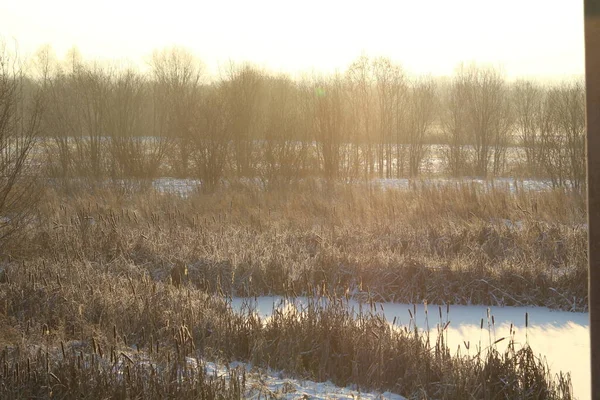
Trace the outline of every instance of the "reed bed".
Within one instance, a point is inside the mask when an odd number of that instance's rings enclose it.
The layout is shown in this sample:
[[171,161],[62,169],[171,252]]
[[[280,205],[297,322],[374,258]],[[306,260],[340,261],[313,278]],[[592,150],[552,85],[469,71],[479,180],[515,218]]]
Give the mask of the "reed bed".
[[212,295],[188,285],[179,286],[153,279],[148,272],[121,258],[104,265],[75,260],[69,263],[40,259],[4,266],[0,293],[0,365],[0,394],[3,398],[36,397],[93,398],[242,398],[246,392],[246,377],[243,370],[231,371],[228,377],[207,377],[202,368],[203,360],[217,360],[226,363],[237,360],[275,369],[297,377],[331,381],[342,386],[353,384],[362,390],[377,389],[394,391],[410,398],[442,398],[446,399],[483,398],[571,399],[569,375],[553,375],[528,346],[516,349],[513,343],[502,354],[493,345],[470,353],[451,354],[445,343],[442,326],[435,342],[431,340],[430,333],[387,323],[370,302],[358,316],[350,311],[344,299],[332,295],[309,298],[305,308],[280,310],[264,320],[247,304],[234,311],[225,296]]
[[[154,280],[165,281],[174,277],[180,283],[212,293],[225,293],[232,296],[279,295],[308,295],[315,286],[339,296],[369,292],[378,300],[418,303],[427,300],[431,303],[505,305],[536,305],[575,311],[587,310],[587,230],[584,199],[578,194],[561,190],[541,192],[528,191],[518,185],[489,187],[465,183],[441,186],[415,184],[412,190],[405,191],[366,187],[338,186],[309,181],[292,188],[264,191],[252,185],[238,183],[213,194],[195,193],[187,197],[145,190],[128,193],[104,188],[67,195],[59,191],[50,191],[40,208],[35,222],[24,238],[7,246],[5,253],[18,260],[27,260],[33,256],[68,263],[74,260],[108,265],[116,259],[123,259],[148,273]],[[185,274],[173,275],[175,266],[185,266]]]
[[[126,190],[103,186],[47,190],[27,229],[1,247],[0,263],[0,397],[82,398],[239,398],[248,394],[245,371],[230,371],[227,377],[207,376],[202,367],[205,360],[221,362],[246,361],[257,367],[270,367],[295,376],[400,393],[411,398],[481,398],[568,399],[571,395],[569,375],[553,375],[528,346],[499,352],[494,345],[471,352],[450,354],[441,331],[433,343],[429,333],[389,325],[372,308],[357,316],[348,311],[346,299],[389,300],[418,303],[543,305],[577,311],[587,309],[585,204],[579,195],[563,191],[531,192],[520,188],[460,184],[435,187],[422,183],[406,191],[305,181],[292,188],[265,190],[239,182],[211,194],[197,192],[186,197],[140,188]],[[236,296],[255,296],[264,294],[306,295],[311,299],[308,309],[277,313],[263,320],[248,306],[235,313],[226,299]]]

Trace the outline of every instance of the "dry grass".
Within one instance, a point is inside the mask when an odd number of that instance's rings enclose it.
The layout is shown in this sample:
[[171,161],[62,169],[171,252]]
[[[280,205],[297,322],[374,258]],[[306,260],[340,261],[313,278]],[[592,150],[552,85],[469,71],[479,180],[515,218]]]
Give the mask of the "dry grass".
[[587,306],[587,229],[585,223],[585,205],[581,197],[562,191],[539,192],[511,191],[505,187],[486,189],[471,184],[433,188],[422,185],[410,191],[363,190],[355,187],[322,187],[312,181],[297,189],[265,192],[249,186],[239,186],[210,195],[198,194],[185,198],[148,191],[125,196],[106,189],[69,198],[53,192],[41,208],[37,224],[30,232],[30,245],[15,247],[9,251],[17,259],[29,259],[31,254],[57,261],[81,260],[107,264],[120,257],[148,272],[154,280],[166,280],[175,265],[187,265],[188,274],[176,277],[208,292],[218,291],[239,296],[270,294],[300,295],[312,293],[312,288],[325,286],[330,293],[370,291],[378,300],[462,304],[513,305],[541,305],[573,311],[585,310]]
[[[203,360],[246,361],[317,380],[329,379],[340,385],[355,384],[362,388],[387,389],[416,398],[462,399],[474,394],[475,398],[571,398],[569,376],[553,376],[528,347],[498,353],[493,346],[474,355],[451,355],[441,334],[433,344],[426,333],[392,327],[371,311],[355,317],[349,313],[343,299],[367,293],[369,299],[440,303],[537,304],[582,311],[587,301],[584,208],[582,198],[563,192],[513,193],[505,188],[485,190],[472,185],[438,188],[420,186],[407,192],[324,186],[308,181],[293,190],[263,191],[241,184],[213,194],[196,194],[186,198],[147,191],[128,193],[103,189],[68,196],[59,191],[49,191],[24,239],[7,244],[0,270],[0,336],[1,354],[0,397],[38,397],[191,398],[238,398],[244,395],[245,372],[234,370],[228,380],[205,376],[201,368],[188,366]],[[312,302],[305,312],[278,313],[264,321],[247,308],[236,314],[224,299],[228,296],[250,296],[262,294],[308,295]],[[324,304],[315,294],[328,298]]]
[[542,399],[570,399],[570,382],[568,376],[554,377],[528,347],[516,351],[512,346],[502,355],[493,347],[472,355],[451,355],[441,334],[435,344],[429,340],[429,334],[389,325],[372,308],[359,315],[350,314],[344,301],[331,298],[312,298],[302,311],[275,312],[272,318],[263,320],[247,306],[235,313],[224,299],[196,289],[176,288],[170,284],[153,281],[137,267],[119,260],[105,267],[76,261],[68,265],[39,261],[8,267],[0,295],[0,315],[2,319],[0,393],[3,397],[52,396],[76,397],[153,398],[240,398],[244,392],[245,374],[235,370],[227,380],[203,376],[201,360],[207,359],[248,361],[316,380],[329,380],[343,386],[353,383],[363,389],[380,388],[422,398],[464,399],[469,393],[480,399],[501,395],[505,398]]

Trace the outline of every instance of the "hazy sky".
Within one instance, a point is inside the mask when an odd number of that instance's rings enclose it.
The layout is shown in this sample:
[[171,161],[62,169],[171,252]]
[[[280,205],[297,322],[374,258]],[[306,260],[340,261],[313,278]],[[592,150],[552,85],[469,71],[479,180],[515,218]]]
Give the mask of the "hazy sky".
[[583,0],[427,0],[364,0],[360,1],[314,0],[292,1],[283,0],[151,1],[110,0],[98,1],[76,0],[0,0],[0,36],[7,40],[16,40],[22,53],[31,54],[42,44],[51,44],[60,59],[70,47],[76,46],[86,59],[94,58],[128,60],[135,63],[145,63],[153,49],[179,44],[195,52],[213,72],[229,61],[252,61],[271,70],[293,72],[342,70],[361,53],[372,56],[385,55],[403,64],[409,72],[450,75],[460,61],[488,63],[503,67],[509,77],[521,76],[559,79],[584,74]]

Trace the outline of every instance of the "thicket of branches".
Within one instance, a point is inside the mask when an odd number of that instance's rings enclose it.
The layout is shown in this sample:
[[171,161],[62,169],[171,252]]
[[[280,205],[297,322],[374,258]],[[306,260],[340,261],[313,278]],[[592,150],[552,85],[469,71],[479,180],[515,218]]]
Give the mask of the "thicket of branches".
[[[544,85],[529,81],[509,82],[498,69],[462,65],[450,79],[436,79],[427,76],[411,77],[389,59],[360,57],[344,72],[330,76],[294,80],[285,75],[271,74],[249,64],[231,65],[216,79],[210,79],[200,60],[179,47],[154,52],[148,73],[85,62],[74,50],[65,62],[52,61],[47,50],[37,55],[46,60],[44,134],[43,147],[47,155],[48,171],[54,177],[115,178],[169,176],[200,178],[207,190],[213,190],[225,178],[257,178],[268,185],[287,184],[306,176],[348,180],[416,176],[431,172],[445,175],[490,177],[506,175],[549,179],[556,186],[582,187],[585,179],[584,148],[584,85],[577,80],[555,85]],[[432,160],[439,161],[434,169],[430,165]]]
[[37,169],[35,163],[31,162],[30,156],[35,144],[36,138],[39,132],[44,105],[43,94],[46,79],[42,76],[36,83],[26,77],[23,70],[23,66],[13,49],[9,48],[6,43],[0,40],[0,243],[8,236],[19,230],[31,218],[32,206],[38,197],[39,192],[36,186]]

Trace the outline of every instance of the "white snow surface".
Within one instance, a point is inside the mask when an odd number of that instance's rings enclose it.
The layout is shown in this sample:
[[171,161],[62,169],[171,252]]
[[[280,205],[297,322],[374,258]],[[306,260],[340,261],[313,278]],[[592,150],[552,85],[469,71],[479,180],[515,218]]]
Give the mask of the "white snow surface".
[[[235,362],[228,364],[210,362],[200,358],[186,357],[186,369],[195,371],[200,367],[204,368],[205,375],[222,377],[229,381],[233,368],[244,368],[246,381],[244,398],[251,399],[263,399],[267,398],[286,399],[340,399],[407,400],[402,396],[389,392],[380,393],[376,391],[362,391],[354,387],[339,387],[329,381],[321,382],[316,382],[309,380],[293,378],[280,371],[255,367],[249,363]],[[132,347],[130,351],[126,351],[128,358],[136,365],[157,368],[157,365],[147,353],[139,351]],[[123,358],[114,364],[106,364],[123,379],[124,367],[127,363]],[[184,379],[185,374],[184,369],[179,369],[177,379]]]
[[[449,187],[466,184],[470,184],[476,187],[491,189],[494,188],[507,188],[513,193],[521,190],[530,191],[543,191],[552,189],[552,182],[545,180],[505,178],[483,179],[475,177],[453,178],[447,178],[432,177],[428,178],[411,179],[405,178],[376,178],[369,181],[369,185],[386,189],[409,190],[414,187]],[[200,189],[202,185],[202,181],[198,179],[187,179],[168,177],[163,177],[151,180],[153,188],[160,193],[171,193],[186,197]],[[240,179],[240,182],[249,185],[256,185],[258,188],[266,183],[257,178],[253,179]],[[366,183],[360,180],[353,183],[357,185],[363,185]],[[226,186],[230,183],[223,179],[222,183]]]
[[246,398],[252,399],[257,398],[298,399],[372,399],[407,400],[400,395],[388,392],[381,393],[375,392],[362,392],[354,388],[342,388],[328,381],[324,382],[318,382],[287,377],[282,372],[253,368],[248,364],[236,362],[232,363],[227,366],[209,362],[204,365],[207,375],[215,375],[228,377],[228,369],[241,367],[246,369]]

